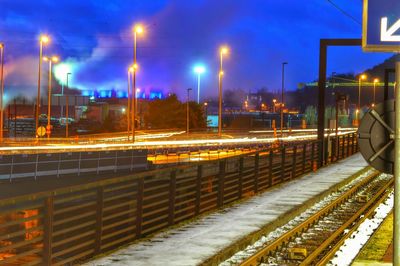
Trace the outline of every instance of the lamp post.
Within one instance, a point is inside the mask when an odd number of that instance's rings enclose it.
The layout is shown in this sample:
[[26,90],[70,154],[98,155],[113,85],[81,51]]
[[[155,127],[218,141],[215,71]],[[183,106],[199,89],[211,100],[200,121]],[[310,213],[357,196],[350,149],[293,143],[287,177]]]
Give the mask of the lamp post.
[[[68,138],[69,134],[69,97],[67,92],[66,94],[66,138]],[[71,74],[72,73],[67,73],[66,80],[66,88],[69,89],[69,77]]]
[[281,119],[280,123],[281,131],[281,137],[283,137],[283,127],[284,123],[283,119],[284,119],[283,113],[284,101],[284,75],[285,65],[289,64],[287,62],[283,62],[282,65],[282,82],[281,99],[281,106],[280,115]]
[[223,69],[223,55],[224,55],[228,53],[228,49],[227,47],[223,47],[221,48],[220,49],[220,60],[219,79],[219,106],[218,129],[218,136],[221,137],[222,133],[222,79],[224,74]]
[[186,115],[186,132],[188,136],[189,134],[189,118],[190,120],[189,112],[190,110],[189,105],[190,95],[190,91],[193,89],[189,88],[187,90],[187,101],[186,108],[187,106]]
[[130,137],[131,131],[130,133],[131,127],[131,74],[132,74],[134,70],[133,66],[129,68],[127,74],[127,126],[128,142]]
[[38,85],[37,92],[36,107],[35,126],[35,134],[37,137],[37,130],[39,125],[39,121],[40,103],[40,96],[41,76],[41,70],[43,50],[43,45],[49,42],[49,37],[45,35],[42,35],[40,38],[39,60],[38,73]]
[[0,142],[4,141],[3,140],[3,130],[4,118],[3,108],[4,88],[4,43],[0,43],[0,87]]
[[276,111],[276,101],[278,100],[274,99],[272,100],[273,102],[273,113],[277,112]]
[[52,56],[51,58],[49,57],[43,57],[43,60],[49,62],[49,66],[48,89],[48,106],[47,121],[47,125],[46,129],[47,137],[50,138],[51,131],[51,100],[52,82],[52,63],[57,63],[59,60],[60,59],[56,56]]
[[139,110],[139,106],[140,92],[141,92],[140,88],[137,88],[135,94],[135,108],[138,122],[137,129],[140,129],[141,123],[141,112]]
[[134,32],[134,37],[133,66],[133,71],[132,75],[133,79],[132,84],[132,98],[131,102],[132,106],[131,108],[132,116],[131,114],[132,121],[131,125],[132,133],[132,138],[133,144],[135,141],[135,125],[136,107],[135,109],[136,101],[136,72],[138,67],[137,62],[137,35],[143,33],[144,29],[141,25],[136,25],[133,30]]
[[194,69],[194,71],[197,75],[197,102],[199,105],[200,101],[200,87],[201,73],[202,75],[205,71],[205,67],[201,66],[195,66]]
[[363,74],[359,76],[359,80],[358,93],[358,104],[356,113],[357,127],[359,124],[359,116],[361,101],[360,102],[361,98],[361,92],[362,80],[365,80],[367,75]]
[[373,100],[372,107],[374,107],[376,102],[376,85],[379,81],[378,77],[377,79],[376,77],[373,82],[374,87],[373,88]]

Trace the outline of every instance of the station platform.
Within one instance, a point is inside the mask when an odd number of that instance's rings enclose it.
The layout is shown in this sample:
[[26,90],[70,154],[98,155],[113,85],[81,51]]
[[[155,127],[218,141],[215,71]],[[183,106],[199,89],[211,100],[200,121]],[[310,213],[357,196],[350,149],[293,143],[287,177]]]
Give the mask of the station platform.
[[393,213],[391,213],[383,222],[380,226],[375,232],[353,262],[352,266],[363,266],[374,265],[378,266],[383,265],[392,265],[393,261]]
[[243,249],[263,235],[286,223],[305,210],[360,174],[367,171],[367,164],[361,155],[357,154],[339,162],[325,167],[314,173],[307,174],[302,177],[273,188],[242,202],[201,217],[140,240],[103,257],[99,257],[85,264],[90,266],[99,265],[180,265],[218,264],[231,255]]

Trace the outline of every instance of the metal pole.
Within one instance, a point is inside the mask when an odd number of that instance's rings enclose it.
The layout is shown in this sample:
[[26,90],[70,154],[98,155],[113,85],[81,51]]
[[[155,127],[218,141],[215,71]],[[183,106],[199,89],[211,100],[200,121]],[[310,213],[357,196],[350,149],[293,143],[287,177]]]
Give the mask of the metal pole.
[[394,192],[394,228],[393,233],[394,231],[393,239],[394,237],[393,258],[393,266],[400,266],[400,60],[396,64],[396,85],[397,87],[395,97],[395,151],[394,174],[395,181]]
[[201,75],[199,72],[198,77],[198,82],[197,86],[198,84],[197,97],[197,103],[200,104],[200,75]]
[[280,113],[281,119],[280,123],[281,131],[281,138],[283,138],[283,134],[284,118],[283,114],[284,102],[284,68],[287,63],[288,62],[283,62],[282,65],[282,81],[281,98],[281,108]]
[[3,104],[4,92],[4,44],[2,43],[0,43],[0,56],[1,60],[0,75],[0,90],[1,88],[0,97],[0,142],[2,142],[4,133],[3,131],[4,125],[4,108]]
[[130,90],[130,72],[128,69],[128,78],[127,83],[128,81],[127,88],[127,125],[128,139],[129,141],[130,133],[130,123],[131,123],[130,119],[131,115],[130,114],[131,110],[130,101],[131,94]]
[[40,95],[41,77],[41,69],[42,61],[43,43],[41,39],[40,43],[39,58],[39,64],[38,69],[39,67],[38,74],[38,85],[37,92],[36,107],[35,126],[35,136],[38,137],[37,134],[37,130],[39,126],[39,121],[40,103]]
[[48,107],[47,122],[47,126],[46,130],[47,134],[47,138],[50,138],[51,117],[51,89],[52,77],[51,79],[52,71],[52,60],[53,59],[49,58],[49,69],[48,86]]
[[222,85],[223,67],[223,54],[221,50],[220,55],[220,62],[219,81],[219,105],[218,120],[218,136],[221,137],[222,133]]
[[[70,137],[69,136],[69,96],[67,92],[66,97],[66,138]],[[66,86],[68,90],[69,88],[69,75],[71,75],[71,73],[67,73],[67,79]]]
[[361,87],[361,77],[360,75],[359,80],[358,96],[358,103],[357,110],[356,114],[357,126],[359,126],[359,119],[360,107],[361,103],[360,103]]
[[135,140],[135,129],[136,109],[136,78],[137,58],[137,34],[135,30],[134,35],[134,59],[133,72],[132,91],[132,102],[131,100],[132,106],[131,110],[132,112],[132,121],[131,125],[132,133],[132,141],[134,144]]
[[186,108],[187,106],[186,110],[187,108],[186,113],[186,132],[188,136],[189,134],[189,118],[190,120],[189,111],[189,99],[190,95],[189,94],[192,89],[190,88],[188,88],[187,91],[187,101]]
[[373,108],[375,106],[376,100],[376,82],[374,82],[373,93]]

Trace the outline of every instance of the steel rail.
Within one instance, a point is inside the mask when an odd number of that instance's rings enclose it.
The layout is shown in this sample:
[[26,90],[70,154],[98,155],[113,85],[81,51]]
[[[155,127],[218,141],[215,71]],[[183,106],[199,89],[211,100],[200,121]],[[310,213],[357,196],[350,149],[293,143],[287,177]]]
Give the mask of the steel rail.
[[337,207],[344,203],[356,193],[363,187],[370,182],[379,175],[379,171],[374,171],[360,182],[347,191],[342,195],[338,198],[314,214],[307,219],[284,234],[278,238],[274,241],[243,261],[240,265],[245,266],[252,266],[259,265],[263,261],[264,257],[268,256],[272,252],[282,246],[286,243],[291,241],[297,235],[301,233],[314,224],[323,217],[325,216]]

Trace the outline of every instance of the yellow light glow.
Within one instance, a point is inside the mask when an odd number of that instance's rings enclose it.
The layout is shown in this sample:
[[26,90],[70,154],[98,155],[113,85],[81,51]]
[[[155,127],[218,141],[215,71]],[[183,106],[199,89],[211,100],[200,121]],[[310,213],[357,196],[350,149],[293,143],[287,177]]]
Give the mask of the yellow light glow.
[[205,101],[204,106],[207,106],[209,104],[206,102]]
[[361,80],[365,80],[366,79],[366,75],[364,74],[363,73],[360,77]]
[[375,104],[373,102],[371,106],[374,107],[375,107]]
[[129,66],[128,72],[132,73],[134,70],[133,66],[131,66],[130,68]]
[[374,83],[378,83],[379,81],[378,77],[377,79],[376,77],[374,80]]
[[133,67],[133,69],[137,70],[139,68],[138,64],[134,64]]
[[273,103],[276,103],[277,100],[275,99],[273,99]]
[[223,76],[224,74],[223,70],[222,72],[221,70],[219,73],[220,76]]
[[44,55],[43,60],[47,62],[48,60],[49,62],[49,58],[45,56]]
[[359,112],[358,108],[356,111],[357,115]]
[[221,54],[227,54],[229,51],[228,47],[224,46],[223,47],[222,46],[220,50]]
[[134,31],[139,34],[143,33],[144,32],[144,28],[140,25],[136,25],[134,28]]
[[44,35],[43,34],[40,38],[40,42],[43,43],[48,43],[50,40],[48,36]]
[[4,44],[2,43],[0,43],[0,48],[4,48]]
[[57,63],[59,60],[60,59],[56,56],[53,56],[52,58],[52,62]]

